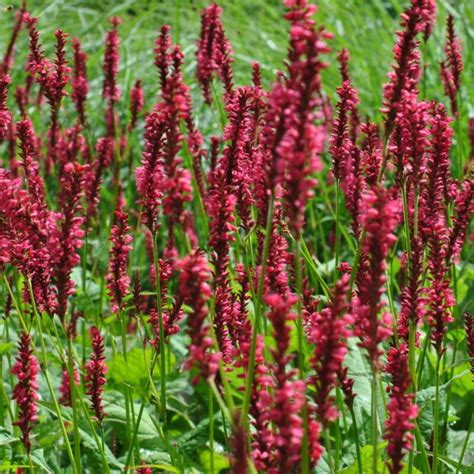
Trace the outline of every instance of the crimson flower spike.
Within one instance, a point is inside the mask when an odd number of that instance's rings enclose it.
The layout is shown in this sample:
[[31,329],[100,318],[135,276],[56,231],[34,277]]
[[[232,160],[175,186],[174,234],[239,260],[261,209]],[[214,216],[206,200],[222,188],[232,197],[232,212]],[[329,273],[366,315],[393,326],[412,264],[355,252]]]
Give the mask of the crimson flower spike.
[[366,236],[363,242],[361,262],[357,278],[358,286],[356,294],[352,302],[352,311],[355,321],[354,334],[361,338],[360,346],[366,349],[372,366],[377,369],[380,367],[380,357],[382,353],[379,345],[391,335],[392,318],[389,313],[383,311],[384,305],[381,298],[384,292],[385,276],[386,265],[385,260],[391,247],[397,239],[393,233],[398,223],[400,215],[400,201],[391,198],[388,191],[379,186],[366,193],[363,202],[362,221]]
[[128,274],[128,268],[129,254],[132,248],[131,244],[133,239],[129,233],[128,216],[124,211],[124,200],[120,192],[118,197],[117,206],[115,212],[115,221],[111,229],[111,235],[110,239],[112,246],[110,253],[109,270],[106,277],[107,285],[112,302],[112,312],[122,312],[124,305],[124,299],[129,292],[131,280]]
[[4,75],[8,74],[13,63],[13,58],[15,46],[20,32],[24,24],[29,24],[31,20],[30,14],[26,10],[26,0],[22,0],[21,8],[17,11],[15,24],[14,24],[9,41],[6,48],[0,68],[0,75]]
[[74,60],[73,75],[71,83],[72,89],[72,93],[71,97],[75,105],[79,121],[83,128],[86,124],[86,113],[85,106],[89,89],[89,85],[87,77],[87,68],[86,64],[87,58],[87,54],[82,50],[80,42],[77,38],[73,38],[72,42],[73,52],[74,50],[73,58]]
[[119,52],[120,38],[119,40],[118,27],[122,21],[120,17],[113,16],[108,20],[113,27],[107,32],[105,40],[105,49],[103,61],[103,65],[104,79],[103,83],[102,96],[108,103],[106,113],[107,137],[115,138],[116,128],[116,120],[114,108],[114,104],[120,99],[121,92],[117,82],[117,77],[120,57]]
[[447,20],[447,32],[445,48],[445,60],[440,63],[440,71],[445,93],[450,100],[452,114],[457,117],[458,111],[458,95],[461,84],[461,73],[463,69],[462,47],[459,39],[455,32],[454,23],[454,18],[450,13]]
[[347,340],[351,333],[348,328],[353,322],[353,318],[348,312],[348,305],[346,299],[349,289],[350,274],[345,272],[337,283],[330,304],[320,312],[319,317],[315,319],[314,325],[311,329],[311,340],[315,342],[316,346],[311,362],[315,374],[311,379],[316,389],[315,399],[316,405],[315,410],[319,421],[324,425],[337,419],[339,415],[334,399],[331,395],[332,390],[336,387],[338,374],[341,372],[344,359],[347,352]]
[[105,377],[107,370],[105,363],[104,349],[104,341],[98,329],[94,325],[90,329],[90,334],[92,346],[92,350],[89,361],[86,365],[86,383],[87,395],[89,396],[93,411],[100,424],[105,416],[102,398],[103,387],[107,381]]
[[8,87],[11,81],[9,74],[5,74],[0,76],[0,140],[4,139],[9,129],[12,119],[12,115],[8,108],[7,102],[8,92]]
[[51,115],[50,124],[48,132],[48,160],[52,160],[55,163],[57,159],[57,148],[59,137],[59,111],[63,97],[67,94],[65,88],[69,80],[69,75],[70,69],[67,64],[65,48],[68,35],[58,28],[55,32],[56,42],[54,63],[52,63],[43,56],[39,42],[39,35],[34,25],[30,31],[30,47],[29,66],[50,106],[51,110]]
[[[59,391],[61,395],[58,402],[65,406],[72,406],[72,398],[71,389],[72,391],[71,383],[71,379],[69,370],[66,366],[63,370],[61,380],[61,384],[59,388]],[[73,369],[73,382],[77,387],[80,383],[80,374],[78,369],[75,366]]]
[[28,454],[31,450],[31,442],[30,437],[33,426],[38,420],[37,414],[38,410],[37,404],[38,396],[38,385],[37,380],[40,368],[37,358],[33,355],[33,351],[31,347],[31,335],[22,332],[18,346],[19,351],[16,360],[16,362],[12,369],[12,373],[17,376],[18,381],[13,390],[13,399],[17,402],[19,414],[19,419],[14,424],[19,427],[22,434],[21,440]]
[[267,176],[268,189],[274,189],[275,185],[282,184],[284,191],[284,201],[289,220],[290,227],[296,234],[300,234],[304,221],[304,212],[307,201],[312,197],[316,182],[312,175],[321,167],[320,155],[323,149],[326,136],[326,126],[321,124],[322,114],[314,111],[321,103],[321,88],[320,71],[326,67],[319,56],[330,51],[324,41],[332,36],[324,30],[316,27],[311,17],[317,8],[303,0],[299,1],[287,0],[284,4],[290,9],[284,16],[291,23],[287,75],[277,80],[269,97],[269,105],[265,120],[266,125],[262,131],[262,144],[265,148],[264,165]]
[[231,47],[227,38],[220,18],[222,13],[222,8],[213,3],[201,12],[201,30],[200,37],[197,44],[197,71],[196,73],[198,81],[201,85],[206,104],[211,104],[211,92],[210,88],[213,77],[216,73],[223,83],[226,96],[230,98],[233,88],[233,75],[232,71],[233,55]]
[[142,83],[140,80],[137,80],[134,85],[130,92],[130,120],[128,128],[129,132],[135,128],[139,113],[143,110],[144,104],[144,93]]
[[466,331],[467,351],[471,366],[471,371],[474,378],[474,318],[472,314],[466,312],[464,315],[464,319]]
[[474,178],[469,178],[464,181],[455,201],[455,212],[452,219],[453,225],[450,232],[448,249],[446,255],[446,260],[449,261],[453,259],[456,263],[459,259],[465,239],[467,230],[471,216],[474,212]]
[[161,207],[163,195],[163,184],[165,179],[163,166],[164,147],[166,123],[166,118],[163,113],[155,110],[148,114],[145,121],[145,126],[144,139],[145,143],[141,165],[136,170],[136,184],[139,197],[137,202],[142,208],[142,213],[143,221],[153,235],[156,235],[159,225],[159,215]]
[[393,125],[405,92],[415,92],[417,87],[420,75],[420,55],[416,38],[419,33],[431,28],[435,20],[436,10],[436,6],[433,0],[411,0],[411,5],[401,16],[401,21],[402,31],[397,32],[397,41],[393,49],[395,62],[392,66],[392,70],[388,74],[389,82],[384,85],[384,103],[381,111],[385,114],[385,136],[388,137],[392,131]]
[[357,91],[351,85],[350,80],[345,80],[342,85],[336,90],[339,96],[339,100],[336,106],[338,112],[337,117],[333,123],[332,131],[330,139],[330,146],[329,150],[333,159],[333,171],[334,177],[338,180],[344,179],[349,167],[349,162],[351,155],[353,143],[349,135],[348,124],[350,115],[357,105],[358,101]]
[[188,326],[188,330],[191,340],[188,357],[185,362],[185,368],[189,371],[192,367],[196,367],[199,371],[199,375],[193,381],[197,382],[201,376],[206,379],[213,378],[217,372],[220,354],[210,352],[213,344],[209,326],[206,321],[208,314],[208,303],[212,295],[212,290],[209,284],[211,277],[211,273],[204,253],[200,251],[195,251],[177,263],[180,271],[179,284],[179,294],[183,301],[192,308],[192,312],[189,316]]
[[391,384],[388,389],[390,394],[390,399],[387,406],[388,416],[385,422],[385,433],[383,437],[388,442],[387,451],[389,458],[388,466],[390,474],[397,474],[401,472],[403,467],[402,461],[405,452],[412,450],[412,445],[413,435],[409,432],[415,427],[414,422],[418,414],[418,408],[413,402],[414,395],[408,392],[411,382],[408,367],[408,348],[406,344],[401,344],[399,348],[392,347],[388,352],[388,358],[386,369],[392,379]]
[[54,277],[57,288],[57,313],[63,322],[66,314],[68,298],[74,291],[74,283],[71,278],[72,269],[81,261],[77,251],[83,244],[84,233],[82,226],[85,220],[82,213],[81,201],[88,165],[81,165],[78,161],[78,156],[85,143],[85,139],[80,132],[80,126],[77,122],[74,127],[66,131],[65,135],[61,137],[58,144],[59,182],[58,202],[60,213],[57,217],[54,236],[57,240],[56,250],[52,254],[52,259],[54,271]]
[[[271,400],[266,400],[269,421],[273,423],[274,429],[273,453],[267,453],[274,457],[273,464],[276,472],[293,472],[299,467],[301,450],[305,429],[300,414],[305,402],[306,383],[302,380],[295,378],[296,373],[295,369],[288,369],[288,365],[292,359],[289,349],[290,343],[290,324],[295,318],[295,314],[290,310],[297,300],[295,295],[289,295],[285,297],[275,293],[265,295],[265,302],[269,307],[268,318],[272,324],[276,348],[272,350],[274,361],[273,371],[275,379],[275,385]],[[308,427],[311,450],[310,454],[311,462],[316,462],[321,453],[319,444],[314,438],[313,434],[319,431],[319,426],[312,419]]]
[[88,178],[86,181],[86,189],[85,191],[87,203],[87,220],[89,224],[91,219],[95,218],[97,214],[100,201],[100,187],[103,177],[104,170],[112,163],[114,148],[113,140],[109,137],[103,137],[98,139],[96,146],[97,155],[98,155],[96,160],[88,171]]

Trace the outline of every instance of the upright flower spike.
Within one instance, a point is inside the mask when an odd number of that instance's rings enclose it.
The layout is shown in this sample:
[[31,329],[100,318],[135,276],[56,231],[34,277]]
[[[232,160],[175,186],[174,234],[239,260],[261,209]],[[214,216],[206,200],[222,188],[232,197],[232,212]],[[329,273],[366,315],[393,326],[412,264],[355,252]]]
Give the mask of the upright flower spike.
[[345,273],[337,283],[329,305],[324,309],[315,320],[314,326],[310,329],[311,333],[310,339],[315,342],[316,346],[311,362],[315,374],[311,379],[311,383],[316,387],[315,398],[316,406],[315,411],[319,420],[323,426],[338,418],[338,411],[334,399],[331,395],[332,390],[336,387],[338,374],[341,372],[344,359],[347,352],[347,339],[350,335],[349,325],[354,321],[348,312],[348,306],[346,299],[349,289],[350,274]]
[[407,392],[411,383],[408,367],[408,348],[406,344],[401,344],[399,348],[392,347],[388,352],[388,359],[386,369],[392,379],[389,387],[390,399],[387,406],[388,414],[385,424],[385,430],[384,439],[388,441],[387,452],[389,459],[388,466],[390,474],[397,474],[401,472],[403,467],[402,462],[405,452],[412,450],[412,445],[413,435],[409,432],[415,427],[414,422],[418,414],[418,407],[413,404],[414,395]]
[[120,96],[120,89],[117,82],[117,77],[119,66],[119,49],[120,41],[118,33],[118,27],[122,21],[119,17],[111,17],[109,21],[112,27],[106,34],[105,43],[105,49],[103,61],[103,65],[104,77],[102,93],[103,98],[113,102],[119,101]]
[[454,21],[454,17],[449,13],[447,20],[447,31],[445,47],[445,60],[440,63],[440,71],[445,93],[450,100],[452,114],[457,117],[458,111],[458,102],[457,98],[461,85],[461,75],[463,68],[462,47],[459,39],[455,32]]
[[315,183],[313,173],[321,167],[320,155],[323,149],[326,136],[326,127],[321,122],[323,118],[321,111],[315,111],[321,104],[321,86],[320,73],[327,65],[321,61],[320,55],[329,51],[325,41],[332,36],[321,28],[317,28],[311,17],[315,11],[315,6],[303,1],[288,0],[284,3],[289,9],[285,16],[291,25],[289,50],[286,75],[279,75],[268,97],[268,108],[263,121],[264,125],[259,132],[262,146],[262,163],[256,192],[258,196],[259,220],[264,225],[270,196],[280,184],[284,190],[284,201],[291,229],[297,234],[301,231],[304,221],[304,212],[307,201],[312,196]]
[[241,424],[237,417],[236,418],[233,423],[233,434],[231,439],[232,451],[232,474],[248,474],[249,470],[248,468],[247,451],[247,439],[246,432],[244,428]]
[[50,126],[48,132],[48,158],[55,163],[57,159],[57,149],[59,138],[59,111],[63,97],[68,94],[65,89],[69,81],[70,68],[67,66],[66,53],[65,49],[67,41],[67,35],[60,28],[55,31],[56,42],[55,51],[55,61],[52,63],[43,56],[39,45],[39,41],[35,27],[30,30],[30,66],[38,83],[51,108],[51,113]]
[[213,78],[216,73],[223,83],[226,95],[230,98],[233,88],[233,78],[232,67],[233,59],[231,46],[226,37],[220,17],[222,13],[222,8],[213,3],[201,12],[201,30],[200,37],[197,44],[197,78],[202,88],[205,101],[207,104],[211,104],[211,97],[210,86]]
[[144,93],[142,83],[140,80],[137,80],[134,85],[130,92],[130,120],[128,128],[129,132],[135,128],[139,113],[143,110],[144,104]]
[[86,365],[86,388],[95,416],[100,424],[101,424],[105,415],[102,399],[103,386],[105,385],[106,381],[105,377],[107,370],[104,353],[105,351],[103,338],[97,328],[94,326],[90,328],[90,333],[92,349],[88,363]]
[[466,332],[467,352],[470,361],[471,367],[471,371],[474,378],[474,318],[472,314],[466,312],[464,315],[464,319]]
[[[206,321],[208,314],[208,302],[212,295],[212,290],[209,284],[211,277],[211,273],[205,255],[199,251],[195,251],[177,264],[180,271],[179,286],[179,292],[184,302],[192,307],[192,312],[189,316],[188,324],[191,341],[189,349],[189,353],[185,363],[185,368],[189,370],[194,366],[199,370],[199,375],[206,379],[213,378],[218,370],[219,355],[211,352],[212,342],[208,325]],[[195,381],[199,380],[199,376]]]
[[117,120],[114,108],[115,104],[120,98],[121,92],[117,82],[117,78],[120,58],[119,53],[119,49],[120,41],[118,31],[118,27],[122,21],[120,17],[113,16],[109,20],[112,27],[107,33],[105,40],[105,49],[103,61],[103,67],[104,77],[102,93],[102,97],[107,101],[106,120],[107,136],[113,139],[116,138]]
[[459,259],[466,236],[467,228],[470,222],[471,216],[474,212],[474,178],[468,178],[462,183],[462,187],[457,196],[455,202],[455,212],[453,218],[452,217],[453,224],[451,228],[449,244],[446,256],[447,261],[453,260],[456,263]]
[[286,369],[288,364],[292,358],[289,353],[290,337],[290,328],[289,323],[294,320],[295,316],[291,309],[297,298],[291,295],[286,298],[277,294],[270,294],[265,297],[265,302],[270,308],[268,317],[272,324],[276,347],[272,352],[275,361],[273,371],[275,379],[275,387],[272,396],[272,403],[268,414],[269,420],[275,425],[274,437],[273,470],[271,469],[267,472],[292,472],[299,467],[301,450],[304,434],[303,421],[300,415],[303,406],[306,402],[305,395],[306,386],[304,381],[295,379],[295,371]]
[[[68,368],[64,368],[62,373],[61,384],[59,388],[59,391],[61,395],[58,402],[65,406],[72,406],[71,381],[70,373]],[[80,384],[80,374],[77,368],[75,366],[73,372],[73,382],[76,386]]]
[[82,49],[80,41],[76,38],[72,38],[73,56],[73,72],[71,84],[72,89],[72,93],[71,97],[74,103],[78,116],[78,120],[82,127],[85,127],[86,123],[86,113],[85,106],[89,89],[89,85],[87,75],[87,68],[86,64],[87,60],[87,54]]
[[338,112],[337,117],[334,121],[330,141],[330,146],[329,150],[333,159],[333,173],[336,179],[340,180],[345,178],[349,165],[348,161],[350,160],[353,143],[349,135],[349,120],[351,113],[356,108],[358,101],[357,91],[352,87],[349,80],[345,80],[342,85],[337,90],[339,96],[339,100],[336,106]]
[[442,215],[434,226],[428,242],[428,277],[432,284],[428,290],[426,318],[428,323],[431,327],[431,337],[433,345],[439,357],[444,353],[444,337],[447,330],[447,325],[453,321],[451,314],[451,309],[456,303],[451,287],[451,283],[449,274],[450,264],[446,257],[448,251],[449,239],[449,230],[446,225],[444,215]]
[[26,9],[26,0],[23,0],[20,8],[16,14],[16,20],[14,25],[11,31],[11,35],[9,40],[1,63],[0,70],[0,75],[7,75],[9,72],[13,64],[14,51],[17,40],[22,28],[24,24],[28,24],[31,20],[30,14]]
[[317,8],[305,0],[285,0],[285,6],[290,9],[285,15],[285,19],[290,22],[290,43],[288,61],[288,77],[285,84],[291,97],[290,107],[285,113],[287,123],[285,133],[278,147],[277,153],[284,158],[284,166],[280,171],[286,170],[283,181],[285,209],[288,215],[290,228],[297,234],[301,232],[304,222],[304,214],[307,201],[313,196],[315,181],[313,173],[321,168],[320,154],[323,150],[326,137],[326,126],[322,124],[316,125],[315,120],[321,122],[321,113],[314,112],[316,107],[321,106],[321,83],[320,72],[328,66],[321,59],[321,55],[330,51],[325,41],[333,36],[321,28],[317,28],[312,17]]
[[386,265],[385,260],[391,247],[396,239],[393,233],[398,223],[400,212],[400,206],[398,200],[394,200],[385,189],[379,186],[368,192],[364,197],[364,207],[362,216],[363,228],[366,234],[362,247],[362,256],[357,279],[358,285],[357,291],[352,303],[352,311],[355,321],[354,334],[361,338],[360,346],[367,350],[370,361],[374,368],[379,368],[382,351],[379,345],[391,335],[392,316],[387,312],[383,311],[384,305],[381,299],[384,291]]
[[404,98],[405,93],[415,93],[420,75],[420,55],[416,38],[419,32],[427,31],[435,21],[436,7],[433,0],[411,0],[410,6],[401,16],[401,21],[402,31],[397,32],[397,41],[394,48],[394,54],[395,62],[392,66],[392,70],[388,74],[389,82],[384,85],[384,102],[382,111],[385,115],[385,133],[387,137],[392,131],[394,121]]
[[66,314],[68,297],[74,293],[74,283],[71,277],[72,270],[80,261],[78,250],[82,247],[84,234],[82,227],[85,219],[82,214],[81,202],[88,165],[82,165],[77,161],[80,150],[84,143],[84,139],[79,131],[79,124],[66,132],[65,136],[60,139],[59,143],[61,151],[58,155],[59,163],[59,182],[60,186],[58,200],[60,213],[57,217],[56,223],[55,236],[57,243],[55,250],[52,254],[52,260],[54,271],[54,279],[57,289],[57,313],[63,322]]
[[0,264],[11,263],[26,277],[23,296],[26,303],[31,303],[30,290],[26,280],[30,280],[36,304],[39,310],[53,314],[55,306],[55,297],[52,285],[52,254],[55,243],[53,239],[56,217],[54,213],[44,208],[31,198],[31,194],[23,188],[22,180],[11,177],[9,172],[0,167],[0,247],[1,251]]
[[3,140],[7,133],[11,123],[12,115],[8,108],[7,103],[8,91],[8,87],[11,81],[10,75],[6,74],[0,76],[0,139]]
[[428,240],[431,234],[440,217],[444,218],[446,205],[446,197],[448,194],[448,190],[451,185],[450,166],[450,160],[449,153],[451,148],[453,131],[450,125],[451,120],[447,116],[445,108],[441,103],[432,107],[430,120],[431,128],[431,136],[429,141],[428,158],[426,162],[426,170],[424,179],[421,188],[419,206],[419,224],[421,237],[425,243]]
[[37,404],[38,396],[38,386],[37,379],[40,368],[37,358],[33,355],[33,351],[31,347],[31,335],[22,332],[18,346],[18,353],[15,364],[12,369],[12,373],[19,379],[13,390],[13,399],[17,402],[19,413],[19,419],[13,423],[20,428],[22,435],[22,442],[28,454],[31,450],[31,442],[30,437],[33,426],[38,420],[37,414],[38,410]]
[[163,184],[164,180],[163,159],[164,137],[166,125],[166,120],[162,113],[157,111],[153,111],[146,117],[144,138],[145,144],[141,166],[136,169],[136,182],[139,199],[137,202],[142,208],[143,222],[154,236],[159,226],[158,218],[161,206],[163,194]]
[[112,302],[112,310],[114,313],[121,312],[124,308],[124,299],[129,292],[131,280],[128,274],[128,268],[129,254],[132,248],[131,244],[133,239],[129,233],[128,216],[124,211],[124,199],[120,193],[117,202],[117,206],[115,212],[115,221],[111,229],[111,235],[110,240],[112,247],[110,252],[109,269],[106,277],[107,285]]

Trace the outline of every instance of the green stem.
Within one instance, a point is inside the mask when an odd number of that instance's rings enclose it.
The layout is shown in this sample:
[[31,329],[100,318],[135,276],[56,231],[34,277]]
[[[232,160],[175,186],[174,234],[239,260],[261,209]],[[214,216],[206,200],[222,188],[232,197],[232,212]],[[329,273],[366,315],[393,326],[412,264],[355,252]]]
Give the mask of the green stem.
[[337,276],[338,272],[337,269],[339,265],[340,239],[340,235],[339,226],[340,222],[339,195],[339,181],[337,178],[335,181],[335,224],[336,222],[335,229],[335,273],[334,271],[335,277],[335,281],[337,280]]
[[[297,300],[297,320],[296,320],[298,344],[298,359],[299,375],[301,380],[305,380],[304,361],[305,355],[304,346],[304,336],[301,297]],[[308,412],[307,405],[305,402],[302,409],[303,425],[304,432],[301,453],[301,472],[304,474],[309,473],[309,458],[308,454],[309,450],[308,433]],[[297,294],[302,296],[302,280],[303,276],[302,271],[300,249],[301,236],[297,236],[294,243],[295,266],[296,288]]]
[[378,444],[378,427],[377,404],[377,397],[378,375],[377,370],[372,363],[372,370],[371,393],[371,439],[373,448],[372,457],[372,473],[377,474],[378,470],[378,452],[377,448]]
[[78,427],[79,427],[79,421],[78,416],[77,403],[75,391],[72,387],[72,385],[75,385],[74,372],[74,361],[72,347],[72,343],[71,338],[67,337],[68,351],[68,364],[69,382],[71,387],[70,391],[71,401],[71,405],[73,413],[73,427],[74,447],[74,451],[75,457],[78,463],[78,468],[80,472],[82,472],[81,465],[81,440]]
[[241,425],[246,429],[248,425],[248,416],[255,369],[255,356],[256,352],[257,338],[261,330],[261,324],[263,304],[263,289],[268,257],[270,248],[272,229],[274,205],[274,195],[272,194],[270,198],[267,214],[267,218],[260,274],[257,291],[257,298],[255,306],[255,317],[250,350],[249,361],[247,372],[247,377],[244,396],[244,401],[241,416]]
[[455,474],[459,473],[461,469],[464,456],[469,442],[473,424],[472,421],[472,412],[471,414],[470,421],[467,433],[463,443],[462,449],[456,469]]
[[438,464],[439,430],[439,371],[441,358],[439,354],[437,354],[437,358],[435,378],[435,388],[434,415],[433,440],[433,454],[432,473],[437,474],[438,470]]
[[155,271],[156,289],[156,300],[159,323],[160,345],[160,365],[161,371],[160,375],[161,379],[160,388],[161,388],[160,395],[160,410],[164,424],[166,425],[166,412],[167,406],[166,395],[166,352],[163,317],[162,310],[161,285],[160,278],[160,272],[158,254],[157,236],[153,236],[153,254]]
[[213,394],[211,386],[209,384],[208,391],[208,397],[209,399],[208,403],[209,419],[209,432],[210,440],[209,438],[210,456],[210,470],[211,474],[214,474],[215,470],[214,463],[214,418],[213,411],[214,413],[213,402]]
[[356,451],[357,462],[358,470],[358,474],[363,474],[362,463],[361,451],[360,446],[359,434],[357,422],[355,414],[354,409],[355,408],[351,407],[349,408],[353,424],[354,430],[355,441]]

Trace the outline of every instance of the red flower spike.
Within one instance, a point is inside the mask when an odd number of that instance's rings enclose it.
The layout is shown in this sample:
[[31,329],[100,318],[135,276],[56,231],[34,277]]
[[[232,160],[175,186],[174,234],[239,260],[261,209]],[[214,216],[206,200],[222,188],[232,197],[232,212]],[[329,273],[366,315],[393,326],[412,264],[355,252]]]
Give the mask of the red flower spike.
[[351,333],[348,328],[353,322],[353,318],[348,312],[348,305],[346,299],[349,289],[350,273],[342,275],[336,286],[329,305],[323,310],[315,320],[311,329],[310,339],[317,345],[310,362],[316,374],[311,378],[311,382],[316,388],[315,400],[316,404],[315,412],[322,425],[326,425],[330,422],[336,420],[339,414],[334,399],[330,394],[337,384],[337,376],[341,372],[344,359],[347,352],[347,340]]
[[390,314],[383,311],[384,305],[381,299],[384,292],[385,274],[386,265],[385,260],[391,247],[396,239],[393,233],[398,223],[400,215],[400,204],[398,200],[394,200],[384,188],[378,187],[366,193],[363,200],[362,223],[366,234],[362,248],[362,254],[357,281],[358,288],[352,303],[352,311],[355,321],[354,334],[361,338],[360,346],[367,350],[370,362],[374,367],[379,368],[381,352],[379,345],[391,335],[392,318]]
[[117,206],[115,212],[115,221],[111,229],[111,235],[110,240],[112,247],[110,252],[109,269],[106,276],[107,286],[112,302],[112,310],[115,314],[124,310],[124,299],[129,292],[131,280],[128,274],[128,270],[129,254],[132,248],[131,244],[134,239],[129,234],[130,228],[128,224],[128,215],[124,211],[124,200],[120,193],[118,197]]
[[196,251],[191,254],[179,262],[177,266],[180,272],[179,285],[179,294],[185,303],[192,307],[192,311],[188,320],[189,333],[191,340],[188,356],[185,363],[185,368],[188,370],[195,366],[199,371],[199,376],[193,382],[197,382],[201,376],[206,379],[213,378],[218,371],[219,355],[211,352],[212,342],[208,325],[206,321],[208,313],[208,302],[212,295],[212,290],[209,284],[211,277],[211,273],[205,257],[201,251]]
[[440,63],[440,71],[445,93],[450,100],[452,114],[457,117],[458,111],[458,103],[457,98],[461,85],[461,75],[463,68],[462,47],[459,39],[455,32],[454,23],[454,17],[449,13],[447,20],[447,33],[445,47],[445,60]]
[[386,431],[383,437],[388,441],[387,452],[390,459],[388,465],[390,474],[396,474],[400,473],[403,467],[402,461],[405,452],[412,450],[412,444],[413,436],[410,432],[415,426],[413,422],[416,418],[418,414],[418,407],[413,404],[414,395],[407,393],[411,382],[408,367],[408,348],[406,344],[401,344],[399,348],[392,347],[388,353],[388,358],[386,370],[391,376],[392,382],[389,387],[390,399],[387,406],[388,413],[388,417],[385,422],[385,427]]
[[37,379],[40,369],[38,360],[33,354],[31,346],[31,336],[22,332],[18,346],[18,353],[15,364],[12,369],[12,373],[19,379],[13,390],[13,399],[17,402],[19,413],[19,419],[13,423],[19,427],[22,434],[21,440],[28,454],[31,450],[31,442],[30,437],[33,426],[38,420],[37,413],[38,411],[37,402],[39,398],[38,393],[38,386]]
[[89,89],[89,85],[87,77],[87,67],[86,69],[87,54],[82,50],[80,42],[77,38],[73,38],[72,45],[74,54],[73,57],[74,61],[73,74],[71,83],[72,89],[72,93],[71,97],[75,105],[80,124],[84,127],[86,124],[86,115],[85,106]]
[[103,387],[106,383],[106,379],[105,377],[107,370],[105,363],[104,349],[104,341],[98,329],[94,325],[90,329],[90,334],[92,347],[92,351],[88,362],[85,367],[86,373],[86,383],[87,395],[89,396],[93,411],[99,423],[102,423],[105,414],[103,406],[102,397]]

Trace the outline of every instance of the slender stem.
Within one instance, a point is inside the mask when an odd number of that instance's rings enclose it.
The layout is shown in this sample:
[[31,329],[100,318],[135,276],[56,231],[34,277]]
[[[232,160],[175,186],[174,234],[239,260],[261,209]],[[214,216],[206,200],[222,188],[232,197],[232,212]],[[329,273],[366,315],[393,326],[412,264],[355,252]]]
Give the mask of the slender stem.
[[439,436],[439,384],[439,373],[441,358],[438,352],[437,357],[435,380],[435,388],[434,415],[433,440],[433,452],[432,473],[437,474],[438,470],[438,458]]
[[[302,271],[300,249],[301,236],[297,236],[294,242],[294,254],[296,285],[297,294],[300,295],[297,302],[297,320],[296,320],[298,344],[298,359],[299,375],[301,380],[305,380],[304,361],[305,357],[304,348],[304,342],[303,323],[301,297],[302,293]],[[301,473],[309,473],[309,458],[308,454],[309,450],[308,435],[308,412],[307,403],[304,403],[302,408],[303,428],[304,432],[301,450]]]
[[261,264],[260,275],[257,292],[257,298],[255,306],[255,317],[251,343],[245,390],[243,407],[241,414],[241,424],[246,428],[248,425],[248,416],[255,369],[255,359],[257,340],[258,335],[261,329],[261,325],[263,302],[263,289],[268,257],[270,248],[272,229],[274,205],[274,195],[272,194],[270,198],[268,210],[262,259]]
[[211,387],[209,384],[208,389],[208,395],[209,401],[208,399],[209,422],[209,434],[210,440],[209,438],[210,456],[210,470],[211,474],[214,474],[215,470],[214,463],[214,419],[213,396],[213,392]]
[[354,435],[356,450],[356,454],[358,470],[358,474],[363,474],[362,465],[362,461],[360,444],[358,427],[354,409],[355,408],[351,407],[349,408],[353,424],[354,430]]
[[471,415],[468,430],[465,438],[463,444],[461,452],[458,463],[456,469],[455,474],[459,473],[461,469],[464,456],[469,442],[473,424],[472,421],[472,412]]
[[74,370],[75,368],[74,363],[74,359],[72,349],[72,343],[71,338],[67,337],[68,351],[68,368],[67,368],[69,376],[70,389],[71,405],[73,413],[73,425],[74,447],[74,453],[78,464],[78,468],[80,472],[82,472],[81,465],[81,440],[78,427],[79,427],[76,395],[75,391],[71,385],[75,385]]
[[377,474],[378,470],[378,452],[377,448],[378,444],[378,427],[377,404],[377,399],[378,375],[376,367],[372,363],[372,370],[371,393],[371,437],[373,449],[372,456],[372,473]]
[[165,341],[164,326],[162,310],[161,291],[160,272],[158,254],[157,236],[153,236],[153,254],[155,271],[156,291],[156,300],[159,323],[160,345],[160,359],[161,363],[160,365],[161,371],[160,375],[161,379],[160,388],[161,386],[160,407],[162,418],[166,426],[166,409],[167,405],[166,398],[166,350]]
[[335,182],[335,269],[334,273],[336,281],[337,277],[337,269],[339,265],[340,240],[339,221],[340,221],[339,196],[339,179],[336,179]]

